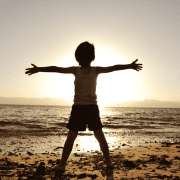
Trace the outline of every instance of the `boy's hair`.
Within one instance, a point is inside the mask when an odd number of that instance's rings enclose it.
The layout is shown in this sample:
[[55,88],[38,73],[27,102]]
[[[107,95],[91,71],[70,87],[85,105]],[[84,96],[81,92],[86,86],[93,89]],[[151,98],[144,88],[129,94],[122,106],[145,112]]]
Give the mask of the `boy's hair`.
[[90,63],[95,59],[95,48],[93,44],[91,44],[87,41],[86,41],[82,43],[77,47],[77,48],[75,52],[75,57],[77,62],[82,66],[86,66]]

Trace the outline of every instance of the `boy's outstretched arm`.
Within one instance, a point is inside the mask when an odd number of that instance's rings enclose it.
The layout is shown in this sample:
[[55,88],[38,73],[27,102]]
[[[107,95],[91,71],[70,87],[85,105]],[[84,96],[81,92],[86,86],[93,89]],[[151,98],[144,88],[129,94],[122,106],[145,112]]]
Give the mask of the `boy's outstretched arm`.
[[76,72],[76,68],[74,67],[70,67],[66,68],[53,66],[43,67],[37,67],[36,65],[32,64],[30,64],[34,67],[33,68],[29,68],[25,69],[28,71],[24,72],[29,75],[31,75],[35,73],[42,72],[53,72],[64,73],[68,73],[75,74]]
[[105,67],[97,67],[97,70],[96,71],[98,74],[103,73],[107,73],[119,70],[132,69],[136,70],[137,71],[142,70],[142,64],[137,64],[135,63],[139,60],[137,58],[136,60],[131,63],[132,64],[121,65],[117,65]]

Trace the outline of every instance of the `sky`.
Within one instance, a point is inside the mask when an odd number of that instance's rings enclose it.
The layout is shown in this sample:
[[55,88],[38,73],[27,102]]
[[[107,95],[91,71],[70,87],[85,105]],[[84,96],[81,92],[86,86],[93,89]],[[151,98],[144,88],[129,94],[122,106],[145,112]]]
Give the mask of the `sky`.
[[73,101],[74,91],[74,75],[69,74],[51,73],[46,73],[42,72],[29,76],[25,72],[25,68],[30,68],[32,63],[39,67],[52,66],[66,67],[71,66],[78,66],[74,54],[77,47],[81,42],[88,41],[94,44],[96,57],[91,66],[110,66],[118,64],[130,64],[136,59],[143,64],[143,70],[138,72],[134,70],[126,70],[113,72],[99,75],[97,81],[97,95],[98,101],[101,105],[115,101],[121,102],[126,101],[152,99],[163,101],[180,101],[180,64],[179,60],[180,54],[180,0],[76,0],[1,0],[0,3],[0,66],[0,97],[17,97],[40,98],[46,97],[55,98],[62,98]]

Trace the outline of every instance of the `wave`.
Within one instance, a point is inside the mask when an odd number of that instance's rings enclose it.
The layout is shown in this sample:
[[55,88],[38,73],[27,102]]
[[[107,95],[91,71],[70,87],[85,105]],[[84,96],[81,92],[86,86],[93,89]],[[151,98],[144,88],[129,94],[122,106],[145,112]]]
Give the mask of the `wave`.
[[103,124],[104,127],[118,129],[118,128],[121,129],[119,128],[132,129],[157,129],[161,128],[157,126],[140,126],[126,125],[111,125],[113,124],[109,125],[111,124],[106,125],[108,124]]

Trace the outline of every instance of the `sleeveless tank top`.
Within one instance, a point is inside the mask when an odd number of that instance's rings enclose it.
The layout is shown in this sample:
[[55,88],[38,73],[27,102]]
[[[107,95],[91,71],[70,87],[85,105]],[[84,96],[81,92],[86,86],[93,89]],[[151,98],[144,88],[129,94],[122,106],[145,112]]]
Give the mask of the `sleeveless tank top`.
[[81,72],[81,68],[79,67],[77,67],[77,74],[76,74],[74,83],[75,87],[74,104],[75,105],[86,105],[93,104],[97,105],[97,101],[96,88],[97,80],[96,69],[95,67],[91,67],[90,72],[86,73]]

